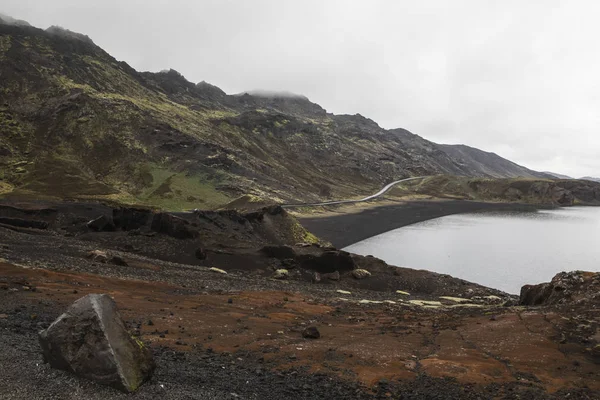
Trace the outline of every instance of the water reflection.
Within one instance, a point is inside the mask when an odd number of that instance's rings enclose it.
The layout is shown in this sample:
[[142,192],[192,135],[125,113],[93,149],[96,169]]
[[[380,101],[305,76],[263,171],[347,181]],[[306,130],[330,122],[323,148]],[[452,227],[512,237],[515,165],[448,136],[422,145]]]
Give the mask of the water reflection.
[[600,247],[597,242],[600,231],[600,208],[582,207],[572,207],[563,209],[528,212],[491,212],[453,215],[423,222],[375,236],[350,246],[346,250],[365,255],[372,254],[394,265],[430,270],[455,276],[517,294],[523,284],[548,281],[558,272],[565,270],[600,270]]

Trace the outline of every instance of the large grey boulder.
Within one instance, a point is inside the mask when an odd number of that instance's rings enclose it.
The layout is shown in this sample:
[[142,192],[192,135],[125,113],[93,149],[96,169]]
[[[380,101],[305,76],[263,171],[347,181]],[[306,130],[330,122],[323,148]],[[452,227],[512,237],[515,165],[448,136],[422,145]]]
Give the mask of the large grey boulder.
[[117,309],[116,304],[110,296],[103,294],[90,294],[76,301],[46,329],[39,333],[39,338],[45,360],[54,368],[65,370],[105,385],[108,385],[125,392],[133,392],[150,377],[155,366],[150,351],[139,341],[131,337],[126,329]]

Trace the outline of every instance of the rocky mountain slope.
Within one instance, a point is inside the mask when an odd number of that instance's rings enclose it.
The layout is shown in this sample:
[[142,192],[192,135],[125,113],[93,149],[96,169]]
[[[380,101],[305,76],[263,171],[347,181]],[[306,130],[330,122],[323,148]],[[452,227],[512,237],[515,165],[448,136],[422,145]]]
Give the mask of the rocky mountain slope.
[[360,115],[334,115],[302,96],[260,92],[229,95],[207,82],[191,83],[175,70],[139,73],[124,62],[117,61],[86,36],[57,27],[42,30],[0,15],[0,196],[27,196],[68,199],[96,198],[151,205],[170,209],[215,208],[245,194],[281,201],[309,201],[368,193],[395,179],[410,176],[441,174],[501,177],[545,177],[493,154],[462,146],[438,145],[402,129],[384,130],[373,121]]

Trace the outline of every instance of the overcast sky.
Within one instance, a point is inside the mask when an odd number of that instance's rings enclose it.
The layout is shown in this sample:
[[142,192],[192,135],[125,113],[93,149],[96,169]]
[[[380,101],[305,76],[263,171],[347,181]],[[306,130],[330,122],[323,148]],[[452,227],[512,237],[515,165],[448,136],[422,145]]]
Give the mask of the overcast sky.
[[599,1],[505,0],[394,1],[306,0],[193,0],[0,0],[0,11],[42,28],[55,24],[90,36],[100,47],[139,70],[176,69],[192,82],[206,80],[231,94],[256,89],[288,91],[303,94],[332,113],[363,114],[386,128],[402,127],[431,140],[443,143],[462,143],[490,151],[537,170],[549,170],[574,176],[600,175],[600,136],[597,132],[600,116]]

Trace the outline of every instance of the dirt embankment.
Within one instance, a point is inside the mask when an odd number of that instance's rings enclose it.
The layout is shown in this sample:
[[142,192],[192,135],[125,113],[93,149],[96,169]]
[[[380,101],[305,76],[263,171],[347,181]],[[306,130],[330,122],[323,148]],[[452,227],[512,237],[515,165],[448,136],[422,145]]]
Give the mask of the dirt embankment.
[[[49,324],[74,300],[89,293],[107,293],[114,297],[130,330],[152,349],[158,366],[153,378],[136,393],[135,398],[204,399],[251,398],[348,399],[392,398],[429,399],[526,398],[530,399],[599,398],[600,360],[595,352],[598,341],[598,299],[592,297],[537,307],[519,307],[517,298],[445,275],[392,267],[375,258],[353,256],[330,248],[290,242],[295,237],[293,219],[277,210],[266,210],[256,214],[218,213],[190,215],[186,221],[146,211],[117,210],[97,205],[22,205],[2,209],[0,232],[0,322],[0,398],[14,399],[79,398],[99,399],[122,398],[121,394],[42,364],[36,332]],[[319,340],[304,339],[300,333],[306,326],[316,326],[322,334]],[[101,220],[88,227],[88,220],[99,217],[99,211],[113,223],[98,230]],[[288,269],[288,279],[273,279],[275,269]],[[372,275],[356,280],[352,271],[365,269]]]

